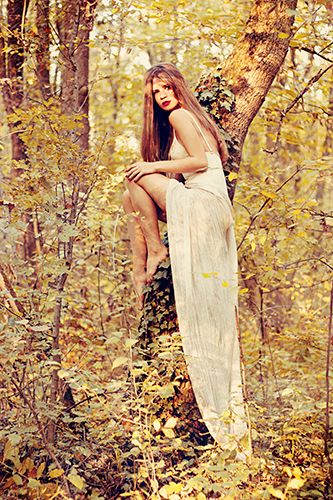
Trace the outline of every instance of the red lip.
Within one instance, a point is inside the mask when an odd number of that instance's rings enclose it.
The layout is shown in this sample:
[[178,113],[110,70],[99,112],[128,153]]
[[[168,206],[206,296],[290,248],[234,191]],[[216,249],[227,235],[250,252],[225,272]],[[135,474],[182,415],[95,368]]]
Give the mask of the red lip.
[[162,106],[165,107],[169,105],[171,101],[166,101],[162,103]]

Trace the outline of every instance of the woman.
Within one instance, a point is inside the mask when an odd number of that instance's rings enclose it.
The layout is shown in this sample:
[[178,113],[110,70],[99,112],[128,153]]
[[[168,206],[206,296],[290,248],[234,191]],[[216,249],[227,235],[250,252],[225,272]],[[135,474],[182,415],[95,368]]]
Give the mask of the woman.
[[[188,87],[183,77],[173,64],[163,63],[153,67],[146,73],[144,100],[144,119],[141,148],[143,160],[135,163],[126,169],[127,190],[124,196],[124,207],[128,217],[129,232],[133,253],[133,267],[134,285],[141,301],[144,284],[151,280],[159,264],[167,255],[168,251],[161,241],[158,224],[159,211],[166,212],[168,230],[169,248],[177,312],[184,350],[192,385],[201,414],[212,436],[220,443],[224,442],[226,433],[239,437],[246,432],[242,399],[239,349],[236,326],[237,290],[237,258],[233,226],[232,208],[228,195],[222,164],[227,158],[226,146],[217,128],[200,106]],[[185,178],[185,185],[172,177],[180,174]],[[232,415],[227,423],[223,420],[229,409]]]

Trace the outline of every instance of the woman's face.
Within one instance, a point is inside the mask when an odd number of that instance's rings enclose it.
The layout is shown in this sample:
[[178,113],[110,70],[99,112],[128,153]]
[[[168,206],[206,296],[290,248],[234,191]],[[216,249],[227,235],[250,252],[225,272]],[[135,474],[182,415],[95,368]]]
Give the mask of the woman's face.
[[162,80],[158,78],[153,78],[153,86],[152,93],[153,91],[153,96],[158,106],[164,110],[170,111],[180,106],[177,98],[176,98],[172,88],[167,82]]

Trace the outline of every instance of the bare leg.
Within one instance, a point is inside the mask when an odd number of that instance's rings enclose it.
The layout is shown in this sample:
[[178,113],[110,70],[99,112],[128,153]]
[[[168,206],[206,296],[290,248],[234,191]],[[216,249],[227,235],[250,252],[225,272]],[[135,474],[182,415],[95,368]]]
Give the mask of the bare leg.
[[127,181],[127,186],[130,193],[132,203],[135,210],[139,212],[139,222],[146,242],[148,253],[146,269],[147,273],[147,280],[150,281],[156,271],[158,264],[167,256],[168,251],[161,241],[158,223],[158,217],[156,204],[148,193],[137,183]]
[[146,270],[147,248],[146,242],[138,219],[138,215],[135,214],[135,210],[132,203],[129,191],[125,191],[123,198],[123,204],[125,212],[128,216],[127,223],[133,257],[133,283],[138,297],[137,302],[138,307],[142,309],[143,303],[143,288],[146,282]]

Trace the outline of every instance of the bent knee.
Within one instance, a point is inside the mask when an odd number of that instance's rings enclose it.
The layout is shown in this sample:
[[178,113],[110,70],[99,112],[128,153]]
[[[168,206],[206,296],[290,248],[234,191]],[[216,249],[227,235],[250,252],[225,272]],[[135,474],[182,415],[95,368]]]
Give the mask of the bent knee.
[[133,207],[131,199],[130,193],[127,189],[123,194],[122,198],[123,206],[126,212],[131,212],[133,211]]

